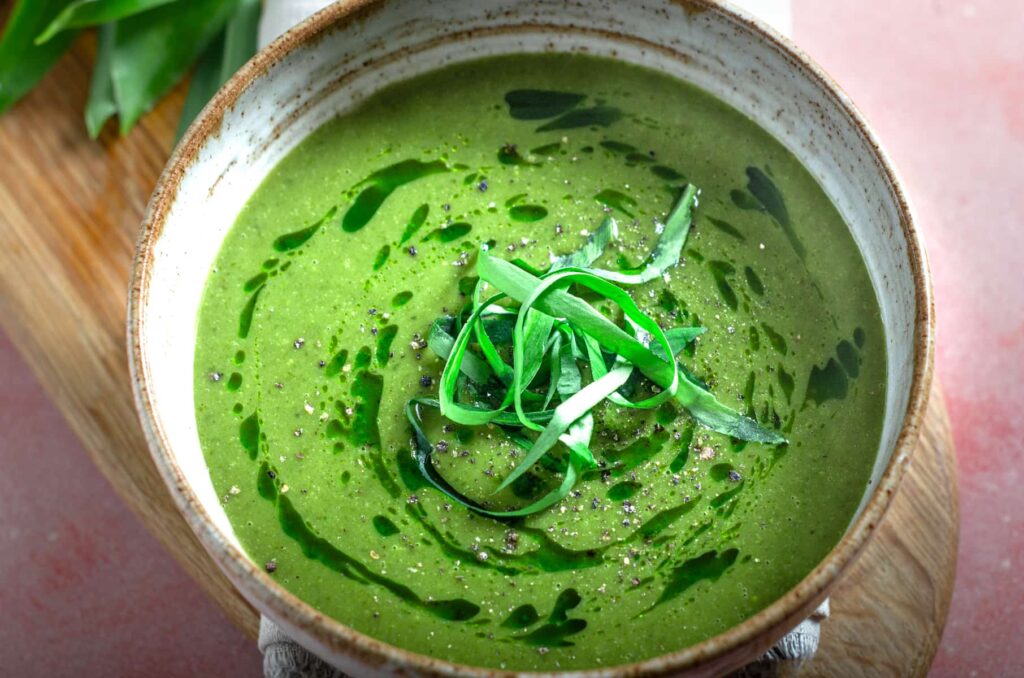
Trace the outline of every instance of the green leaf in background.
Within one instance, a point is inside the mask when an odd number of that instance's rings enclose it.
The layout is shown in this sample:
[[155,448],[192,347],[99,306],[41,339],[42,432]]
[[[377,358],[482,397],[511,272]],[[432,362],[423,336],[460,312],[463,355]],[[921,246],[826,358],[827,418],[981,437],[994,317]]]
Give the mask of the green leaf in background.
[[213,40],[200,57],[191,78],[188,93],[184,102],[176,135],[176,140],[180,139],[191,123],[220,87],[221,65],[223,59],[225,39],[225,32],[221,31]]
[[69,4],[69,0],[20,0],[14,7],[0,42],[0,113],[4,112],[37,84],[68,48],[77,34],[72,31],[66,32],[42,46],[35,45],[33,39],[42,30]]
[[260,20],[262,4],[261,0],[237,0],[237,7],[234,14],[228,22],[225,28],[224,52],[221,67],[221,83],[225,82],[251,58],[257,52],[258,25]]
[[96,139],[108,119],[117,113],[117,108],[114,95],[110,69],[110,63],[117,27],[116,22],[99,27],[97,57],[95,63],[88,99],[85,111],[85,122],[90,137]]
[[184,76],[193,63],[219,33],[238,8],[238,0],[190,0],[162,5],[149,11],[129,17],[119,22],[111,58],[111,72],[115,97],[119,111],[121,132],[125,133],[169,90]]
[[40,45],[45,43],[61,32],[69,29],[95,26],[119,20],[176,0],[75,0],[60,12],[35,39],[35,44]]
[[178,140],[205,105],[222,85],[257,51],[257,32],[261,9],[261,0],[238,0],[238,5],[233,17],[229,20],[222,33],[215,38],[203,53],[192,76],[187,97],[183,107],[177,133]]

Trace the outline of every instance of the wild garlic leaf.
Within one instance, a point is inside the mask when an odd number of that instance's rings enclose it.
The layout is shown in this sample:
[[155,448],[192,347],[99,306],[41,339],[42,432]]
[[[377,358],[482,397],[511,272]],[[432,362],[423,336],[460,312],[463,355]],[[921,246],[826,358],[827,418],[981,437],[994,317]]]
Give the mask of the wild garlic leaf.
[[[615,235],[615,222],[609,218],[576,252],[552,258],[550,268],[542,272],[519,260],[506,261],[492,255],[485,245],[477,259],[477,278],[464,324],[462,313],[435,321],[428,344],[445,361],[437,400],[412,399],[406,412],[416,434],[417,460],[423,475],[432,485],[473,510],[495,517],[523,516],[547,508],[568,495],[581,471],[598,465],[589,446],[595,429],[593,409],[606,400],[622,407],[650,410],[673,398],[682,403],[696,420],[711,428],[741,439],[772,443],[785,442],[781,436],[723,405],[675,358],[682,348],[707,330],[702,327],[677,327],[666,330],[639,308],[628,292],[614,283],[635,284],[657,279],[678,262],[692,218],[697,192],[693,186],[687,186],[643,266],[632,273],[616,273],[593,267]],[[550,450],[560,441],[569,449],[569,461],[561,485],[530,505],[511,511],[494,511],[466,498],[443,479],[430,462],[432,448],[419,423],[420,407],[437,407],[445,418],[464,425],[498,424],[526,454],[493,492],[502,492],[540,461],[551,466]],[[622,311],[622,327],[569,289],[582,287]],[[656,386],[653,394],[638,401],[629,401],[639,382],[638,370]],[[589,362],[591,382],[584,384],[579,362]],[[485,389],[479,387],[486,373],[502,377]],[[511,367],[506,363],[499,345],[513,354]],[[497,292],[484,300],[484,290],[490,288]],[[530,431],[539,432],[532,440],[526,434]],[[447,334],[454,327],[457,337]]]
[[224,83],[257,52],[257,35],[261,9],[260,0],[238,0],[237,8],[225,27],[202,53],[192,75],[188,92],[179,121],[177,138],[181,138],[188,127]]
[[77,36],[77,31],[67,31],[43,45],[36,45],[34,39],[70,2],[70,0],[19,0],[15,5],[6,24],[0,43],[0,114],[6,111],[37,84],[60,58]]
[[[679,371],[670,363],[654,354],[650,349],[606,318],[581,299],[563,290],[555,290],[537,303],[538,309],[555,317],[564,318],[586,334],[596,339],[602,348],[627,360],[641,370],[645,376],[660,387],[667,389]],[[776,432],[763,428],[755,421],[723,405],[709,392],[684,375],[679,379],[675,398],[701,423],[717,431],[745,440],[777,444],[785,442],[785,438]],[[478,268],[481,278],[514,299],[524,301],[544,284],[542,280],[515,266],[483,251],[478,259]],[[626,294],[606,281],[607,286],[598,291],[610,297]]]
[[168,3],[183,0],[75,0],[66,6],[35,38],[35,43],[39,45],[44,44],[63,31],[70,29],[78,29],[110,23],[154,8]]
[[106,122],[118,112],[114,95],[110,67],[111,56],[117,27],[116,22],[99,27],[97,53],[85,113],[85,121],[88,134],[93,139],[97,138]]
[[119,22],[111,60],[113,87],[118,107],[121,133],[129,131],[143,114],[152,108],[189,70],[198,57],[219,33],[237,8],[238,0],[190,0],[164,4],[148,11],[125,18]]

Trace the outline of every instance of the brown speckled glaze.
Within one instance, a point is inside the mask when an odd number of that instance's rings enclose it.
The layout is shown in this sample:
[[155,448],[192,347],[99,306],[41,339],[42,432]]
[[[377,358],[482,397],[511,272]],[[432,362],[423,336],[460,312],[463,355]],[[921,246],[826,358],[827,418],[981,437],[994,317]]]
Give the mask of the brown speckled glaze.
[[353,0],[332,5],[288,32],[251,60],[209,103],[176,149],[152,197],[139,240],[129,298],[128,341],[137,408],[152,454],[180,509],[205,548],[248,600],[311,650],[353,675],[502,676],[514,673],[458,665],[389,646],[326,617],[281,587],[242,552],[210,483],[195,430],[191,376],[196,314],[206,274],[229,226],[255,186],[292,147],[329,118],[354,105],[383,84],[452,62],[495,53],[554,50],[587,52],[636,62],[696,83],[755,119],[800,158],[837,204],[865,258],[881,304],[889,352],[886,421],[874,473],[858,513],[841,542],[802,582],[761,612],[716,637],[669,654],[626,666],[572,673],[581,676],[718,675],[750,662],[811,612],[867,543],[890,503],[917,439],[932,376],[934,320],[927,264],[910,209],[892,166],[867,124],[839,88],[791,43],[749,16],[709,0],[593,0],[570,2],[547,0]]

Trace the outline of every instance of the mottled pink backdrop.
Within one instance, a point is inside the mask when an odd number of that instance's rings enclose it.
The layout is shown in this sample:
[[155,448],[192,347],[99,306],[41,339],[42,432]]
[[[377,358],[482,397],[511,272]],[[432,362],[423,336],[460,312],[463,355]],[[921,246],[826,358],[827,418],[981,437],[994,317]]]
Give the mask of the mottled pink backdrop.
[[[1024,564],[1024,494],[1019,488],[1024,451],[1021,403],[1024,398],[1024,254],[1024,4],[1021,0],[854,2],[835,0],[794,0],[794,38],[840,82],[869,118],[903,174],[927,242],[935,280],[939,331],[938,367],[954,427],[961,474],[962,532],[957,584],[947,630],[933,670],[934,676],[1024,675],[1024,650],[1019,639],[1024,622],[1024,596],[1016,567]],[[0,673],[7,675],[154,676],[259,675],[258,651],[206,599],[129,513],[96,470],[7,340],[0,336],[0,625]]]

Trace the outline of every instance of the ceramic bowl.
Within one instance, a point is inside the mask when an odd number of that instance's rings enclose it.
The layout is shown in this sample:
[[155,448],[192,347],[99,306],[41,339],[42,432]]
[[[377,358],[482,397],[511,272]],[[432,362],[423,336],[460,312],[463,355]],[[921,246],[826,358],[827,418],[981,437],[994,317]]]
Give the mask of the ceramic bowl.
[[587,675],[716,675],[754,659],[813,610],[869,540],[892,499],[916,441],[931,381],[933,321],[927,265],[908,205],[893,168],[868,125],[837,86],[791,43],[747,14],[706,0],[431,0],[358,0],[334,4],[285,34],[250,61],[211,101],[178,145],[157,186],[143,224],[131,284],[128,332],[137,408],[154,457],[180,509],[201,542],[241,593],[258,609],[306,647],[353,675],[500,675],[498,671],[461,666],[387,645],[322,615],[279,585],[244,554],[214,490],[200,447],[194,413],[193,360],[198,308],[206,276],[225,236],[252,191],[289,151],[326,121],[351,108],[383,85],[452,63],[492,54],[553,51],[585,52],[639,64],[696,84],[751,117],[788,147],[813,174],[842,213],[865,260],[880,303],[887,340],[888,378],[884,425],[873,473],[857,514],[840,543],[802,582],[764,610],[720,635],[690,647],[624,667],[583,672]]

